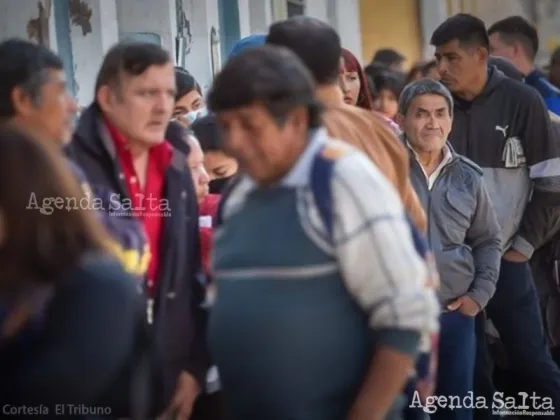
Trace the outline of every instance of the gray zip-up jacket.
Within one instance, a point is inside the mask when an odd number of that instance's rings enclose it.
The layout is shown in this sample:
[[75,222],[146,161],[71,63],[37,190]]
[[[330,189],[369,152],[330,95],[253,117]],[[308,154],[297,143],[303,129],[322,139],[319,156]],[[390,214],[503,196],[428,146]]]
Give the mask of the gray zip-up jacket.
[[443,305],[447,305],[453,300],[466,294],[484,308],[494,293],[498,277],[502,252],[501,243],[501,230],[490,198],[484,183],[482,169],[466,158],[457,154],[450,148],[452,156],[450,161],[443,167],[430,190],[426,176],[413,151],[409,149],[411,157],[411,181],[426,211],[428,222],[428,239],[434,254],[441,281],[440,298]]

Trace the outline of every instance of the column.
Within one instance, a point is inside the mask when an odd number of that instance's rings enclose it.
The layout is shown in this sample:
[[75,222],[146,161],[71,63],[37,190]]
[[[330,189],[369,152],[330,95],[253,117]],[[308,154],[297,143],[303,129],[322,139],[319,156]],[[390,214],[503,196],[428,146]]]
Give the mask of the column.
[[326,13],[334,15],[331,23],[339,33],[343,47],[352,51],[356,57],[362,57],[362,44],[361,35],[360,12],[360,0],[346,0],[344,3],[336,0],[327,0],[333,2],[327,5],[326,9]]
[[177,30],[177,17],[176,0],[111,0],[113,1],[102,0],[103,2],[112,3],[116,1],[119,26],[119,39],[132,38],[146,40],[152,40],[159,43],[171,53],[175,58],[175,46]]
[[237,0],[238,2],[239,23],[239,27],[240,37],[243,38],[249,35],[251,35],[252,31],[251,24],[251,11],[250,6],[251,0]]
[[433,59],[434,49],[430,44],[430,40],[433,33],[437,28],[448,16],[448,3],[444,0],[420,0],[420,10],[419,12],[422,35],[422,49],[421,54],[424,59]]
[[305,15],[311,16],[326,22],[329,22],[329,18],[327,10],[327,2],[330,0],[305,0]]
[[80,106],[87,106],[93,101],[96,77],[105,54],[118,40],[118,26],[116,6],[114,1],[100,0],[84,0],[80,2],[68,2],[68,9],[70,24],[70,41],[74,71],[75,93]]
[[207,91],[211,85],[213,79],[212,58],[214,55],[215,60],[221,61],[220,45],[212,47],[211,42],[211,36],[213,28],[219,36],[220,29],[218,4],[218,0],[184,0],[183,4],[189,28],[190,38],[189,47],[185,62],[185,66],[193,75],[204,91]]
[[268,32],[268,28],[273,20],[273,11],[272,0],[249,0],[249,9],[250,7],[249,17],[251,32],[251,34],[265,34]]

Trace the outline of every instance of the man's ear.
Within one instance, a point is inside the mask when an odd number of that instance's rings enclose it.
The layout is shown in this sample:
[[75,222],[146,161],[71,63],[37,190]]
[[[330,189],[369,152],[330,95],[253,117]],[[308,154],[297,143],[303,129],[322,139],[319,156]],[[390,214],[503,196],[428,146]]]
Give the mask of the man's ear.
[[16,87],[12,89],[11,95],[11,99],[14,110],[16,115],[27,116],[32,112],[35,107],[33,100],[29,94],[25,90],[20,87]]
[[480,47],[478,47],[476,53],[479,60],[479,61],[484,62],[486,63],[489,57],[489,52],[486,48]]
[[289,117],[297,128],[302,127],[306,130],[309,125],[309,112],[306,106],[301,105],[292,110],[290,117]]
[[96,100],[98,104],[103,112],[107,112],[111,110],[115,104],[116,100],[115,94],[114,94],[109,86],[105,85],[98,89],[96,96]]

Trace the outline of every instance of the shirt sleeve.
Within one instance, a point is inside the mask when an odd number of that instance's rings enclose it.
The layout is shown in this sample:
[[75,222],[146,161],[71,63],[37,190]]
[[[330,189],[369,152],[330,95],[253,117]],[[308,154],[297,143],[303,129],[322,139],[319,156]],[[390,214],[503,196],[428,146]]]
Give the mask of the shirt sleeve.
[[501,260],[501,230],[489,195],[482,178],[477,194],[477,202],[476,211],[470,228],[467,233],[467,243],[471,246],[475,268],[475,276],[472,287],[468,294],[483,310],[495,292]]
[[530,177],[533,183],[532,197],[525,210],[519,231],[514,238],[512,247],[530,259],[534,250],[542,246],[554,220],[557,216],[557,209],[560,204],[560,142],[559,133],[553,129],[548,112],[542,98],[534,91],[534,95],[527,99],[522,142]]
[[[428,271],[425,263],[415,248],[411,231],[403,206],[393,186],[368,159],[359,152],[353,152],[337,160],[332,181],[333,198],[335,211],[334,236],[336,252],[347,289],[369,317],[370,326],[373,330],[383,332],[382,336],[387,337],[386,330],[397,332],[408,331],[423,334],[438,331],[439,306],[434,291],[425,287]],[[391,346],[392,340],[386,339]]]

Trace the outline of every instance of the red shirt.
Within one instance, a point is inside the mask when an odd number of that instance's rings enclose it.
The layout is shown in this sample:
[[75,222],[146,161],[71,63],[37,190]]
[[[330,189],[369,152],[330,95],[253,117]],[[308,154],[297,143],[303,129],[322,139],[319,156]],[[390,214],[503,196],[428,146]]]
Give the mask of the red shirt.
[[210,273],[210,260],[212,245],[212,237],[215,217],[217,212],[220,198],[220,195],[214,194],[208,194],[199,205],[199,213],[201,217],[209,216],[212,220],[212,227],[200,227],[200,245],[202,264],[203,268],[206,273]]
[[117,155],[120,165],[121,172],[128,188],[129,196],[133,213],[143,224],[150,248],[151,257],[148,269],[148,291],[153,297],[158,278],[158,272],[161,259],[160,243],[163,231],[163,219],[161,202],[164,194],[164,184],[166,172],[171,162],[172,154],[171,146],[166,141],[150,148],[148,157],[146,179],[144,189],[139,185],[137,174],[133,164],[133,159],[128,146],[128,139],[106,120],[106,125],[115,145]]

